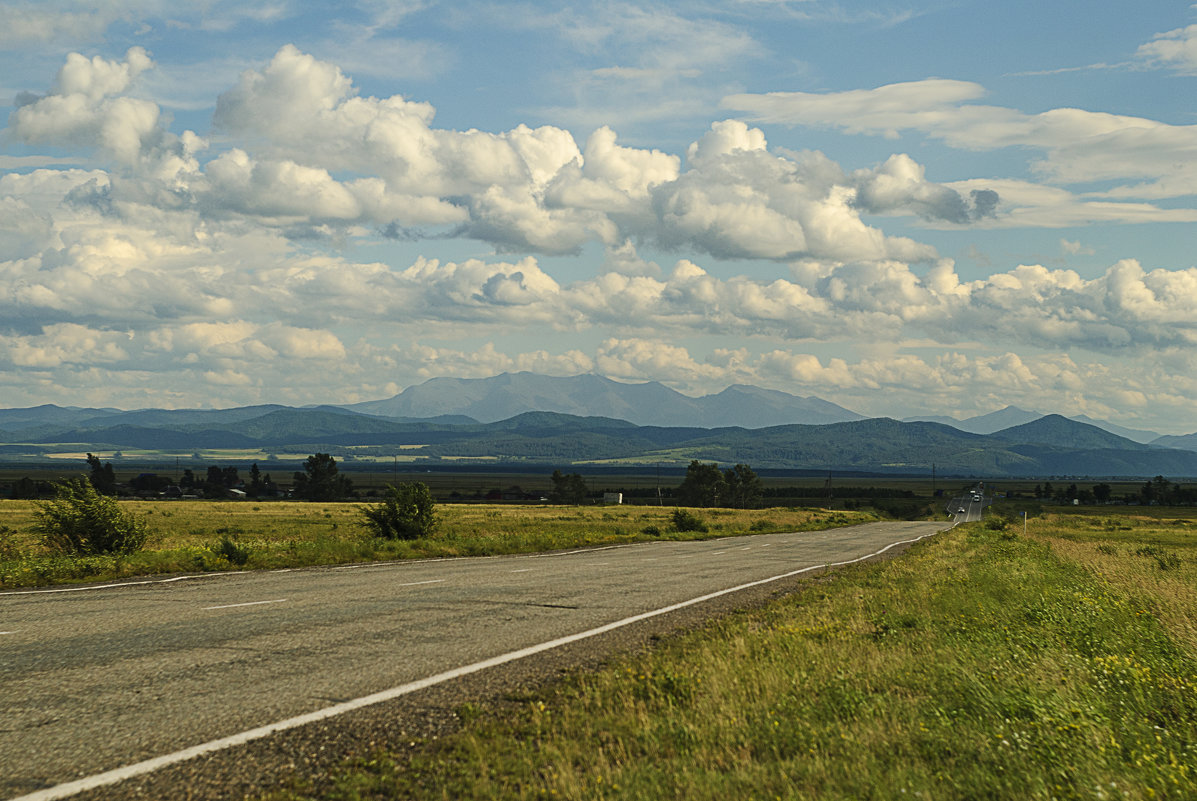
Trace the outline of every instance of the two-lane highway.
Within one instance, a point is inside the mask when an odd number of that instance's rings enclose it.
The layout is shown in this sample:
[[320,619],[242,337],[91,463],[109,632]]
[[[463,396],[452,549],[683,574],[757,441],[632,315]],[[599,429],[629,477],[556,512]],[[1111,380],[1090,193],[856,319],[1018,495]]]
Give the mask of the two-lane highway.
[[510,659],[739,587],[864,558],[946,528],[941,523],[878,523],[820,532],[763,535],[701,542],[661,542],[542,555],[441,560],[193,577],[102,586],[0,593],[0,797],[9,798],[51,788],[38,798],[67,797],[75,780],[105,782],[120,777],[88,778],[156,758],[183,759],[186,750],[282,722],[292,725]]

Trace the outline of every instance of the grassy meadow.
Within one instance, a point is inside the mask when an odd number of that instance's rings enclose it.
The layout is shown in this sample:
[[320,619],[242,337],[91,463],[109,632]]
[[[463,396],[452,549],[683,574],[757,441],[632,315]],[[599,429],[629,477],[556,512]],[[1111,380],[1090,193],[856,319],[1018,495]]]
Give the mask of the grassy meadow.
[[384,540],[370,536],[362,525],[361,503],[158,501],[121,501],[120,507],[147,521],[151,533],[145,550],[118,556],[61,556],[46,550],[35,531],[35,501],[0,500],[0,589],[167,573],[243,569],[264,569],[396,559],[523,553],[587,546],[665,539],[697,539],[749,533],[824,529],[877,519],[865,512],[794,508],[751,510],[696,510],[708,528],[707,532],[678,532],[671,526],[672,507],[622,506],[549,506],[485,504],[443,504],[438,506],[439,528],[434,536],[411,541]]
[[1095,513],[1052,513],[1006,529],[971,523],[919,544],[898,559],[844,569],[810,582],[804,590],[758,610],[736,614],[509,703],[461,708],[462,730],[403,755],[379,752],[350,764],[321,784],[280,789],[263,796],[268,801],[319,799],[879,799],[1193,799],[1197,791],[1197,523],[1165,509]]

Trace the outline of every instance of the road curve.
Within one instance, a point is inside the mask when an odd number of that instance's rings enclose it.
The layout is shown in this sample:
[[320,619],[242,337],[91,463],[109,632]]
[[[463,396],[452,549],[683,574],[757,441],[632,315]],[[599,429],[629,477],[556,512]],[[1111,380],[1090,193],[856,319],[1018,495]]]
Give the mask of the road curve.
[[0,798],[58,799],[126,775],[112,772],[167,756],[166,763],[249,732],[265,735],[272,724],[309,720],[532,653],[707,597],[831,564],[855,561],[948,527],[942,522],[868,524],[829,531],[760,535],[698,542],[660,542],[537,555],[404,562],[256,573],[217,574],[179,579],[0,593]]

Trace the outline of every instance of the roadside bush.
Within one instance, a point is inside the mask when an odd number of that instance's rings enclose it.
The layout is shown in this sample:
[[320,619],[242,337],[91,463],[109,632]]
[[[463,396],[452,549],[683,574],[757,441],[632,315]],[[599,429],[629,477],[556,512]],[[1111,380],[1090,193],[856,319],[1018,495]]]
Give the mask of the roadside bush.
[[1179,568],[1181,561],[1179,556],[1175,553],[1168,551],[1161,547],[1156,545],[1147,545],[1136,549],[1136,555],[1154,558],[1159,569],[1167,571]]
[[995,515],[990,517],[986,522],[985,526],[988,530],[1001,532],[1007,530],[1009,523],[1006,519]]
[[0,525],[0,560],[6,560],[17,559],[20,555],[20,551],[15,544],[13,535],[15,532],[7,526]]
[[680,532],[707,532],[709,528],[703,519],[697,515],[683,509],[675,509],[672,515],[672,523],[675,529]]
[[79,478],[55,484],[56,498],[50,501],[38,503],[36,514],[38,521],[35,528],[48,547],[61,553],[73,555],[91,555],[129,553],[139,550],[144,546],[148,535],[146,522],[130,513],[123,512],[115,499],[100,494],[88,479]]
[[243,567],[248,561],[250,556],[250,550],[248,546],[241,545],[235,538],[231,538],[228,533],[224,533],[220,541],[208,546],[208,550],[216,557],[223,559],[233,566]]
[[363,508],[364,525],[376,536],[389,539],[413,540],[431,535],[435,531],[438,522],[435,510],[435,502],[428,487],[420,481],[388,487],[381,503]]

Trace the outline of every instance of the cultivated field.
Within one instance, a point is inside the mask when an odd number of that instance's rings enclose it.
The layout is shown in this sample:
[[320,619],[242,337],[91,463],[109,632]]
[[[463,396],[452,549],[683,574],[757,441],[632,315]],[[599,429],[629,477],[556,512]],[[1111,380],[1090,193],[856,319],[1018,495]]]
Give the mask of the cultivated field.
[[757,611],[738,615],[567,681],[499,708],[462,707],[462,731],[403,755],[381,752],[346,766],[323,784],[275,791],[267,799],[519,798],[694,799],[1192,799],[1197,791],[1197,524],[1168,510],[1123,514],[1106,510],[1092,514],[1050,514],[1004,530],[971,523],[916,546],[900,559],[843,570],[812,582],[807,590]]
[[694,510],[709,530],[678,532],[672,524],[672,507],[445,504],[438,506],[439,528],[435,536],[412,541],[385,540],[370,536],[361,523],[361,503],[161,501],[121,501],[120,506],[147,521],[151,534],[146,550],[122,556],[69,557],[52,554],[42,546],[34,529],[36,505],[33,501],[0,500],[0,588],[107,579],[175,572],[292,567],[391,559],[535,552],[582,546],[666,539],[697,539],[751,532],[817,530],[877,519],[866,512],[795,508],[748,510]]

